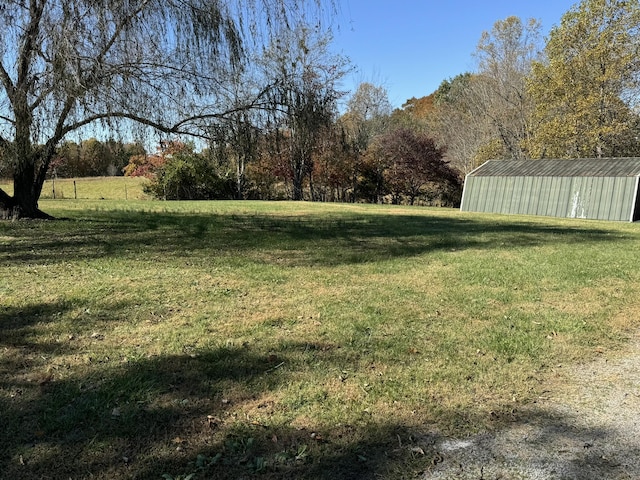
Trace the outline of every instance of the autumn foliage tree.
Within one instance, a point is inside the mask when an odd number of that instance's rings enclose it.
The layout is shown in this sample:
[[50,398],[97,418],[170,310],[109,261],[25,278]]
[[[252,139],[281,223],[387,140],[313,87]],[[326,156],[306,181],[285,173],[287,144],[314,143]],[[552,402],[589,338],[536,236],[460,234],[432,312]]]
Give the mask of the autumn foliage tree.
[[638,50],[640,43],[640,6],[637,1],[615,0],[584,0],[570,9],[562,18],[560,25],[552,29],[545,50],[547,60],[535,63],[529,82],[528,92],[535,101],[534,121],[535,125],[533,152],[535,157],[577,158],[638,155],[638,94],[640,90],[640,58]]
[[452,168],[444,158],[444,149],[437,147],[435,141],[427,135],[407,129],[399,129],[388,133],[377,139],[374,154],[381,166],[382,178],[386,189],[392,196],[394,203],[398,203],[403,196],[407,197],[412,206],[419,195],[427,193],[426,186],[431,185],[436,187],[429,192],[430,196],[440,196],[446,204],[454,200],[460,189],[461,181],[459,172]]
[[313,184],[314,158],[323,138],[330,130],[337,115],[337,101],[345,94],[339,88],[339,83],[348,70],[348,60],[342,56],[333,54],[329,48],[331,40],[331,33],[299,24],[295,29],[284,31],[278,39],[272,43],[265,53],[264,64],[264,75],[275,79],[275,87],[272,91],[272,100],[275,106],[270,126],[275,135],[270,136],[275,140],[273,153],[289,164],[286,176],[291,180],[292,193],[290,197],[294,200],[302,200],[304,196],[305,179],[311,190],[309,197],[313,198]]

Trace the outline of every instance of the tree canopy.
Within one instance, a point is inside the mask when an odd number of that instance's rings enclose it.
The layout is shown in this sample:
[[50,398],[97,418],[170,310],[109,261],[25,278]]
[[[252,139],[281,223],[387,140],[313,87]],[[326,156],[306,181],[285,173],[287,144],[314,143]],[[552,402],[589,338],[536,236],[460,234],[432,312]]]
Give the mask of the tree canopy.
[[58,144],[72,132],[94,126],[113,129],[137,126],[150,127],[163,132],[205,135],[210,120],[261,103],[266,86],[239,105],[228,105],[219,94],[234,71],[242,68],[248,49],[261,43],[307,11],[310,4],[315,6],[315,13],[321,12],[320,2],[296,2],[288,0],[120,0],[104,1],[82,0],[12,0],[0,6],[0,25],[3,35],[0,52],[0,146],[9,158],[14,180],[13,198],[0,189],[0,208],[6,216],[45,216],[38,208],[38,200],[46,174]]
[[403,113],[415,115],[413,106],[433,98],[434,109],[421,111],[421,121],[441,146],[446,147],[448,160],[466,173],[488,159],[621,157],[640,155],[640,54],[640,3],[636,0],[582,0],[563,15],[560,24],[551,29],[548,39],[542,43],[539,22],[533,19],[524,22],[515,16],[496,21],[492,29],[482,34],[475,53],[477,68],[444,81],[433,95],[409,101]]
[[564,15],[560,24],[552,29],[545,50],[547,60],[535,63],[528,90],[535,104],[534,120],[536,124],[533,156],[569,158],[586,157],[624,156],[637,153],[638,118],[636,114],[640,87],[640,6],[637,1],[615,0],[583,0]]
[[[57,174],[119,172],[129,162],[128,170],[178,180],[183,195],[166,195],[164,186],[160,198],[273,198],[390,201],[430,201],[431,180],[424,181],[421,161],[394,160],[390,169],[388,152],[418,138],[430,141],[413,150],[421,155],[440,157],[448,167],[467,173],[489,158],[601,157],[639,155],[640,7],[638,0],[583,0],[568,11],[543,45],[540,22],[511,17],[498,21],[480,37],[475,51],[476,68],[443,81],[435,93],[410,100],[393,112],[385,88],[365,81],[349,97],[340,84],[351,67],[347,58],[331,52],[332,32],[323,22],[331,13],[334,0],[98,0],[10,0],[0,5],[0,25],[4,34],[0,49],[0,173],[13,175],[13,197],[0,189],[0,217],[46,216],[37,206],[47,171]],[[208,147],[204,156],[194,150],[164,168],[138,149],[124,149],[124,144],[135,145],[151,131],[162,133],[153,142],[200,137]],[[207,188],[193,189],[194,173],[207,178]],[[439,192],[446,192],[441,174]],[[347,97],[343,113],[338,104]]]

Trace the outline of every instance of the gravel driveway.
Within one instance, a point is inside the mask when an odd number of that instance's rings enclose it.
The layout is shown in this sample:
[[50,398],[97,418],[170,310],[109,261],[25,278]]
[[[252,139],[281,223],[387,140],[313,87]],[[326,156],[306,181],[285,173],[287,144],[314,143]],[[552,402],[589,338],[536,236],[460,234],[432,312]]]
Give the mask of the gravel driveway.
[[578,367],[563,376],[563,381],[543,398],[521,410],[512,426],[498,432],[487,433],[464,439],[440,439],[434,446],[441,460],[420,478],[426,479],[509,480],[513,479],[548,480],[552,479],[599,480],[640,479],[640,336],[636,335],[624,351],[604,354],[594,362]]

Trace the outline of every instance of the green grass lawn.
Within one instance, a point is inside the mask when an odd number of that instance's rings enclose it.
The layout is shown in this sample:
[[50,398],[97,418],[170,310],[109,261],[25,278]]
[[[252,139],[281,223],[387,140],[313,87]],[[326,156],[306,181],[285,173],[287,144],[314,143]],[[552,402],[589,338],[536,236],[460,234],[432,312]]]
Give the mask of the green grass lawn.
[[[151,199],[143,191],[143,184],[148,181],[141,177],[88,177],[84,178],[61,178],[54,180],[49,179],[43,184],[41,199],[89,200],[136,200]],[[13,194],[13,185],[11,181],[6,179],[0,179],[0,187],[9,194]]]
[[273,202],[166,202],[134,201],[41,200],[40,208],[62,220],[0,222],[0,478],[188,478],[305,478],[309,479],[412,478],[437,461],[432,439],[442,435],[462,436],[515,421],[520,407],[561,381],[566,367],[622,345],[628,333],[638,325],[640,227],[633,224],[464,214],[453,210],[382,206]]

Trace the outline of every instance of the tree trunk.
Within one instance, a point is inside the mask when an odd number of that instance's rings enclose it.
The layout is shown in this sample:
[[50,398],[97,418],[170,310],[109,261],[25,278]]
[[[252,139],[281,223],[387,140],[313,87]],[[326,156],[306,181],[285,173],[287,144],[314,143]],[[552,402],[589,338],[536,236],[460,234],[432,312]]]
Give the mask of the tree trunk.
[[292,196],[292,200],[297,201],[303,200],[303,194],[304,172],[304,164],[302,160],[296,159],[294,161],[292,181],[293,187]]
[[38,155],[34,152],[23,161],[19,162],[13,176],[14,194],[12,198],[7,193],[0,189],[0,218],[16,220],[21,218],[54,219],[51,216],[41,211],[38,207],[38,202],[44,182],[46,173],[46,169],[44,165],[37,169],[35,159]]
[[302,178],[301,178],[297,175],[294,174],[293,185],[292,200],[297,201],[303,200]]
[[22,84],[16,89],[15,126],[15,140],[12,152],[15,162],[15,169],[13,175],[14,192],[12,197],[0,190],[0,217],[6,219],[34,218],[51,219],[52,217],[39,210],[38,202],[46,176],[49,164],[53,156],[55,142],[49,141],[46,145],[34,147],[31,140],[32,115],[27,99],[26,86]]
[[20,210],[15,203],[14,199],[1,189],[0,190],[0,219],[4,220],[9,219],[19,218],[19,214]]
[[[38,207],[37,197],[30,189],[20,192],[20,195],[9,196],[7,193],[0,189],[0,219],[8,219],[15,220],[23,218],[44,219],[53,219],[53,217],[41,211]],[[14,180],[14,189],[16,184]]]
[[312,171],[311,170],[308,172],[309,178],[309,188],[310,198],[311,202],[319,200],[316,197],[316,193],[313,181]]

